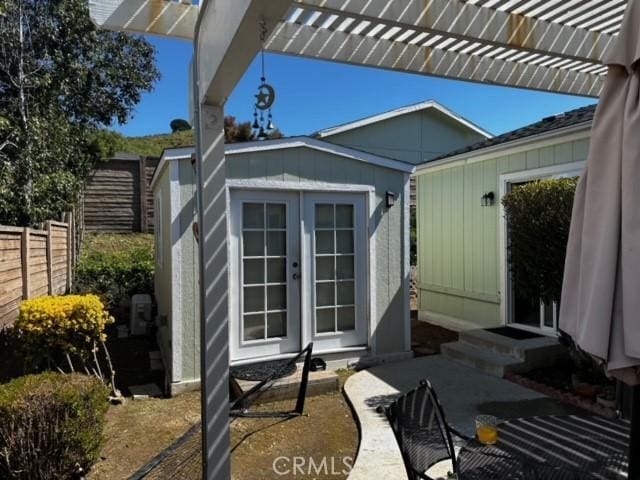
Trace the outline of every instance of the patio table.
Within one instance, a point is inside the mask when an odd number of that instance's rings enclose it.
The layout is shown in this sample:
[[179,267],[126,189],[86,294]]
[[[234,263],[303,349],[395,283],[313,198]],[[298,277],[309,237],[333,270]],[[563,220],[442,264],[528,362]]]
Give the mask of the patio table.
[[626,479],[628,468],[629,423],[621,420],[613,420],[592,416],[548,416],[514,419],[498,424],[498,443],[490,446],[483,445],[475,439],[469,441],[458,454],[460,480],[488,480],[492,479],[517,480],[531,480]]

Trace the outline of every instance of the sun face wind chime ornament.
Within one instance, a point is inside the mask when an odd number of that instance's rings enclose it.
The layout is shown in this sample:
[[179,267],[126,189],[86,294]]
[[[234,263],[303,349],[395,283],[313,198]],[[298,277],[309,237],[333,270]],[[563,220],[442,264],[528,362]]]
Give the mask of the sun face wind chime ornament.
[[[260,21],[261,33],[261,54],[262,70],[261,83],[258,88],[258,94],[255,95],[256,100],[254,112],[254,121],[252,125],[256,135],[259,140],[264,140],[268,138],[268,133],[275,129],[271,108],[275,101],[276,95],[275,90],[271,85],[267,83],[265,73],[265,54],[264,47],[267,33],[266,22],[264,18]],[[265,112],[267,112],[267,123],[265,127]]]

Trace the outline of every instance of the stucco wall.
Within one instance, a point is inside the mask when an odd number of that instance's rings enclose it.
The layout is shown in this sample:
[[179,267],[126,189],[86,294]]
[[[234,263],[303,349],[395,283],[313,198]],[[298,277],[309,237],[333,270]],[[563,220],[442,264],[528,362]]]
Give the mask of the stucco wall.
[[155,235],[160,235],[162,258],[161,264],[156,260],[154,281],[155,287],[155,298],[158,309],[158,340],[165,359],[165,366],[169,372],[172,364],[170,363],[171,335],[170,322],[172,307],[172,289],[171,238],[171,217],[170,170],[165,168],[155,185],[153,190],[154,204],[156,196],[160,196],[161,207],[159,212],[155,212],[156,217],[155,222],[157,229]]
[[501,278],[500,259],[499,198],[493,207],[481,207],[481,198],[484,193],[493,191],[498,198],[500,175],[587,160],[589,138],[570,140],[559,138],[552,144],[533,144],[522,151],[510,154],[497,154],[482,160],[472,155],[449,166],[441,165],[418,173],[418,252],[419,300],[421,313],[429,312],[465,322],[471,326],[484,327],[500,325],[500,303],[503,296],[500,290]]
[[[285,150],[237,154],[227,156],[227,178],[240,180],[255,179],[279,182],[322,182],[343,185],[372,185],[375,189],[375,212],[369,220],[370,230],[376,249],[376,276],[373,280],[376,290],[376,328],[374,334],[378,354],[404,351],[404,308],[408,297],[403,280],[403,254],[404,205],[409,199],[404,199],[404,173],[336,156],[332,154],[304,148],[294,148]],[[394,206],[387,210],[385,203],[387,190],[396,193],[398,200]]]
[[189,159],[178,161],[179,169],[179,175],[180,209],[176,216],[179,223],[175,231],[179,236],[177,240],[181,250],[181,263],[175,267],[180,269],[181,284],[182,346],[182,381],[198,380],[200,376],[200,330],[199,326],[198,277],[197,246],[192,228],[196,213],[196,198],[195,173]]
[[[195,175],[189,159],[171,161],[166,164],[154,186],[154,195],[160,195],[162,204],[158,219],[162,222],[161,228],[163,265],[156,264],[155,285],[155,294],[158,307],[158,340],[163,354],[168,382],[187,382],[199,379],[200,363],[199,356],[200,352],[197,291],[197,252],[192,227],[196,212],[194,204],[195,200]],[[179,338],[175,338],[178,331]]]
[[407,114],[323,138],[323,140],[414,164],[419,164],[470,144],[483,140],[483,136],[454,121],[449,117],[433,109],[421,111]]

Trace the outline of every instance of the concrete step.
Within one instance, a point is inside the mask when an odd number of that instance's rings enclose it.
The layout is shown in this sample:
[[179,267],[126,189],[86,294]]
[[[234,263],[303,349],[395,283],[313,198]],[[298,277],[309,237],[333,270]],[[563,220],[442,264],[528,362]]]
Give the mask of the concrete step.
[[465,343],[488,350],[492,351],[498,354],[511,356],[536,367],[540,367],[550,365],[560,356],[566,354],[566,349],[559,342],[557,338],[553,337],[543,336],[535,338],[519,340],[485,330],[479,329],[466,331],[460,333],[459,341]]
[[466,342],[459,341],[440,345],[442,354],[451,359],[463,364],[477,369],[485,373],[498,377],[503,377],[506,372],[520,372],[525,366],[524,362],[520,359],[512,356],[498,353],[489,349],[474,345]]
[[[291,376],[276,380],[267,390],[261,391],[259,399],[257,403],[294,399],[298,396],[301,376],[297,373]],[[328,371],[318,371],[309,373],[306,396],[309,397],[338,392],[340,391],[340,386],[339,377],[336,372],[327,370]],[[247,391],[259,382],[240,380],[238,382],[243,391]],[[301,373],[302,366],[298,369]]]

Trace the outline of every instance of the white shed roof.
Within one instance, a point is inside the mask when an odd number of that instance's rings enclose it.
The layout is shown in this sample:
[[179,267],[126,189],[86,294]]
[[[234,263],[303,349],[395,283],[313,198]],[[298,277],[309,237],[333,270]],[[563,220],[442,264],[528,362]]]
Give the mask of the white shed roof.
[[[307,148],[333,154],[341,157],[411,174],[415,172],[415,165],[343,146],[304,136],[273,140],[246,142],[225,145],[225,156],[231,156],[237,154],[262,152],[295,148]],[[151,188],[153,188],[162,171],[169,161],[189,159],[195,152],[195,147],[181,147],[177,148],[165,149],[151,181]]]

